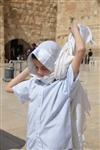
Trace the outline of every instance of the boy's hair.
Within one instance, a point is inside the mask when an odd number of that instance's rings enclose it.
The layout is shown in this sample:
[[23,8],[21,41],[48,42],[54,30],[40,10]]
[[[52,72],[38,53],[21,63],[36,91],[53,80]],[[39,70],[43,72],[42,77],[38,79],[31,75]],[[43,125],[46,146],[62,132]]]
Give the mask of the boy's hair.
[[37,61],[37,57],[32,53],[31,57],[33,58],[31,59],[36,59]]

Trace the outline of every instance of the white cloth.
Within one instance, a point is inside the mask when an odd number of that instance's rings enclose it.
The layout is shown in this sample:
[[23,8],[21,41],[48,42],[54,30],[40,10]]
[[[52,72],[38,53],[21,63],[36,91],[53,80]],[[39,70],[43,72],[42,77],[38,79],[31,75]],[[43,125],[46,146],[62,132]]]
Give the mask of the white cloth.
[[[28,67],[31,75],[34,76],[35,80],[37,78],[39,80],[43,81],[45,84],[52,83],[52,82],[55,78],[54,73],[55,62],[58,57],[58,56],[60,52],[61,48],[56,42],[52,41],[46,41],[44,42],[43,42],[30,54],[28,58]],[[48,69],[52,72],[50,75],[42,77],[42,78],[37,76],[35,68],[32,62],[32,56],[31,58],[32,53],[33,53],[40,62]]]
[[29,55],[28,60],[28,66],[31,74],[34,74],[32,75],[36,74],[34,66],[32,62],[32,58],[31,57],[32,53],[33,53],[40,62],[48,69],[52,72],[54,71],[54,69],[55,65],[54,67],[55,62],[58,57],[59,54],[61,50],[60,44],[59,46],[56,42],[48,40],[49,41],[45,41],[41,43],[38,47],[37,46],[35,50],[32,50],[34,51]]
[[[63,79],[65,77],[67,69],[69,65],[72,61],[74,57],[75,51],[75,40],[71,32],[68,37],[68,40],[65,44],[61,50],[61,51],[55,63],[55,68],[54,72],[56,80],[57,79]],[[78,25],[80,34],[86,45],[88,43],[94,44],[94,43],[91,31],[89,27],[79,24]]]
[[[80,145],[80,150],[83,150],[83,141],[84,143],[82,136],[83,138],[85,122],[86,116],[86,112],[87,114],[90,110],[90,105],[86,94],[84,90],[81,86],[80,84],[76,86],[78,87],[78,89],[77,94],[75,90],[75,92],[74,99],[71,105],[72,111],[72,122],[73,136],[75,140],[75,125],[77,128],[77,132]],[[67,69],[71,63],[74,57],[75,51],[75,40],[71,32],[69,36],[68,35],[68,40],[63,47],[59,55],[59,56],[56,61],[55,66],[55,72],[54,70],[55,78],[57,79],[61,79],[65,78],[65,77],[67,70]],[[92,43],[90,44],[95,44],[95,42],[93,40],[92,34],[90,28],[86,26],[79,24],[78,25],[79,29],[81,37],[82,37],[85,43],[85,44]],[[73,144],[77,143],[74,139],[73,141],[76,142]],[[74,95],[74,92],[73,93]]]

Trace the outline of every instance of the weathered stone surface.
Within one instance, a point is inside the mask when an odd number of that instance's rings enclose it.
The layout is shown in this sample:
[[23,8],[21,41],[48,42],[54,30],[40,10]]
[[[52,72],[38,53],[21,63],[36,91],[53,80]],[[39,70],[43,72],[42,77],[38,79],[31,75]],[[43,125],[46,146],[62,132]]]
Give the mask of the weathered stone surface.
[[57,19],[57,25],[56,34],[56,38],[59,43],[63,45],[66,40],[66,35],[68,35],[68,28],[70,25],[70,18],[73,17],[75,18],[84,24],[89,26],[91,29],[94,37],[95,43],[96,41],[96,46],[94,47],[95,51],[94,50],[95,55],[100,55],[100,23],[100,5],[99,5],[97,0],[86,0],[88,1],[82,0],[76,0],[78,1],[72,0],[58,0],[58,4]]
[[[3,62],[4,58],[4,22],[3,9],[3,1],[4,0],[0,1],[0,62]],[[1,4],[1,2],[2,2],[2,3]]]
[[[6,37],[5,41],[8,41],[12,33],[9,36],[8,30],[9,32],[12,31],[13,33],[12,29],[13,29],[15,33],[14,36],[20,34],[20,37],[23,37],[25,41],[27,38],[27,42],[31,43],[33,42],[37,42],[37,40],[42,39],[42,36],[44,36],[46,39],[47,37],[51,39],[55,39],[55,37],[54,29],[56,29],[56,22],[57,10],[55,11],[54,7],[53,9],[54,3],[53,1],[46,0],[48,1],[39,0],[37,1],[30,1],[28,0],[24,2],[21,0],[20,2],[17,0],[10,0],[9,2],[7,1],[4,6],[6,11],[5,12],[4,17],[5,15],[5,31],[7,31],[6,34],[5,39]],[[53,32],[54,34],[50,34],[50,32]],[[45,34],[47,36],[45,37]],[[17,25],[17,30],[16,28]],[[44,29],[46,28],[47,30]]]
[[[96,40],[97,46],[94,48],[96,49],[100,49],[100,22],[99,24],[100,16],[100,5],[99,0],[76,0],[26,0],[0,0],[0,29],[2,33],[1,38],[4,38],[1,40],[5,42],[3,43],[7,43],[10,40],[17,38],[19,39],[19,38],[24,40],[30,44],[34,42],[37,42],[42,41],[46,39],[49,39],[58,40],[56,41],[63,45],[66,40],[69,31],[68,28],[70,24],[70,17],[74,17],[85,24],[89,26],[92,30],[94,36],[95,42]],[[98,53],[100,52],[97,50],[97,54]]]

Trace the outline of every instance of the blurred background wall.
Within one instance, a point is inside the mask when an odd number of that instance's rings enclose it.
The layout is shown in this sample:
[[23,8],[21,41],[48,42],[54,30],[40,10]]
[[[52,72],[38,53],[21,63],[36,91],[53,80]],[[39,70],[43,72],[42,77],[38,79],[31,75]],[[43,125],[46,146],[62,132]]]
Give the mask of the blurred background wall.
[[5,55],[6,51],[11,49],[11,45],[12,41],[16,40],[18,45],[23,45],[24,50],[30,48],[31,44],[34,43],[38,43],[45,40],[55,40],[62,45],[64,44],[67,38],[68,34],[68,26],[69,28],[71,18],[75,18],[77,19],[84,24],[88,25],[92,30],[93,35],[94,39],[97,44],[94,48],[94,51],[95,55],[100,55],[100,4],[100,0],[69,0],[16,0],[0,0],[0,58],[3,62],[5,59]]

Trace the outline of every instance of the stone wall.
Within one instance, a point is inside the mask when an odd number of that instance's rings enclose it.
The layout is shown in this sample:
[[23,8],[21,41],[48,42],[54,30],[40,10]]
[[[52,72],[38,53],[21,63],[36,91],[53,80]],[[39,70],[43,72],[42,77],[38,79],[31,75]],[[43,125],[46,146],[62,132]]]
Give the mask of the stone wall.
[[58,0],[58,8],[57,19],[57,23],[56,38],[59,43],[63,45],[66,40],[68,33],[68,28],[70,25],[70,20],[73,16],[75,18],[84,24],[89,26],[91,28],[94,38],[94,39],[97,44],[95,47],[93,47],[95,50],[96,55],[100,54],[100,20],[100,5],[99,0],[86,0],[88,1],[82,0],[76,0],[78,1],[72,0]]
[[5,26],[5,42],[7,42],[7,41],[15,38],[22,39],[30,43],[36,42],[40,40],[47,39],[55,39],[56,20],[57,13],[57,9],[56,4],[54,0],[25,0],[27,1],[21,0],[5,0],[4,9],[5,9],[4,13],[5,21],[4,20]]
[[0,18],[0,61],[3,62],[4,56],[4,21],[3,8],[3,0],[0,0],[0,15],[1,13]]
[[30,44],[34,42],[37,42],[42,41],[47,39],[58,40],[56,41],[63,45],[65,43],[68,33],[68,28],[70,24],[70,20],[73,16],[74,17],[84,24],[88,25],[92,30],[97,46],[95,47],[94,48],[97,55],[100,53],[100,23],[100,0],[70,0],[0,0],[0,48],[1,52],[0,57],[4,55],[4,45],[9,41],[13,39],[22,39],[28,43]]

